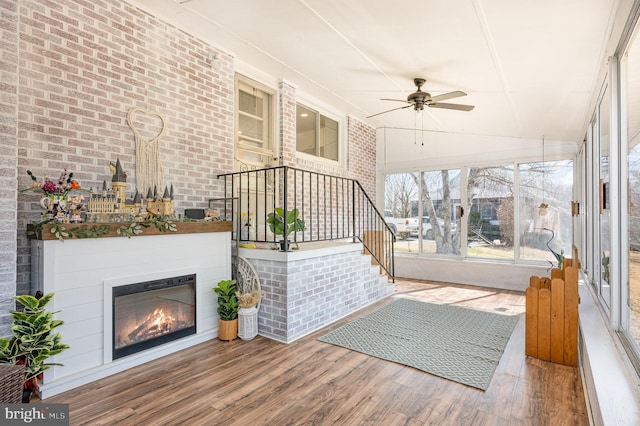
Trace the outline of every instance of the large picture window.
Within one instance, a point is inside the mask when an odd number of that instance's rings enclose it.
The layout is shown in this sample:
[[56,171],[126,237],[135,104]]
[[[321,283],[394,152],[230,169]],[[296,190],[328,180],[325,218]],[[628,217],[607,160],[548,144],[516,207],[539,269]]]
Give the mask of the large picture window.
[[395,251],[405,253],[417,253],[460,256],[460,228],[458,224],[458,207],[460,203],[460,169],[392,174],[386,176],[385,183],[385,220],[396,235]]
[[[386,221],[396,233],[395,249],[397,253],[407,253],[501,260],[521,260],[529,262],[545,262],[556,267],[559,257],[571,254],[572,236],[571,200],[573,193],[573,160],[529,163],[495,165],[490,166],[390,174],[385,176],[385,211]],[[539,214],[539,206],[543,202],[549,206],[544,217]]]

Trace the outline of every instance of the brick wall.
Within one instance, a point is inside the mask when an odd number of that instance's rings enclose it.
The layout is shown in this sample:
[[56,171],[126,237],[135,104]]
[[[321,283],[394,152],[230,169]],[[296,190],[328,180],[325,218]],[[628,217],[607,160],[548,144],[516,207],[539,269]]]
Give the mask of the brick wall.
[[281,81],[279,87],[280,141],[280,165],[294,167],[298,167],[296,160],[296,108],[295,87],[286,82]]
[[17,222],[16,209],[17,187],[17,115],[18,75],[17,68],[18,46],[18,7],[17,2],[10,0],[0,0],[0,33],[2,41],[0,45],[0,161],[0,311],[0,336],[7,336],[10,332],[11,317],[7,311],[16,307],[11,297],[16,294],[16,236]]
[[279,103],[281,124],[281,165],[289,166],[311,171],[358,180],[375,204],[376,133],[374,128],[351,116],[347,117],[346,124],[346,140],[341,141],[347,145],[346,156],[346,167],[324,163],[315,162],[306,158],[297,158],[296,153],[296,106],[295,87],[285,82],[281,82]]
[[386,276],[379,275],[379,268],[372,266],[370,256],[362,254],[358,245],[335,247],[335,253],[295,260],[284,261],[252,258],[256,253],[246,249],[241,254],[248,258],[261,280],[261,288],[266,292],[261,304],[258,321],[259,333],[264,336],[288,343],[319,329],[341,318],[386,296],[393,291],[394,286],[388,283]]
[[376,169],[376,133],[374,128],[349,115],[347,122],[348,126],[349,151],[348,158],[349,162],[348,166],[349,172],[351,177],[359,181],[374,204],[376,201],[375,173]]
[[[47,175],[55,179],[66,167],[85,188],[98,188],[111,177],[108,164],[119,159],[128,176],[126,194],[131,197],[136,189],[134,133],[127,123],[127,112],[134,107],[161,114],[167,129],[159,141],[164,183],[174,187],[176,211],[180,213],[186,208],[207,206],[207,199],[223,197],[222,183],[216,176],[233,170],[234,82],[234,58],[226,52],[136,8],[123,0],[67,0],[61,3],[42,0],[23,0],[16,2],[0,0],[2,15],[2,118],[0,159],[6,167],[2,171],[0,255],[3,259],[0,280],[0,299],[31,292],[30,245],[24,233],[27,224],[40,219],[39,193],[16,193],[31,185],[27,170],[42,178]],[[375,147],[375,130],[350,119],[347,123],[358,127],[348,131],[349,163],[357,157],[358,170],[299,163],[295,155],[295,86],[283,81],[279,88],[279,131],[283,164],[355,178],[373,189],[373,182],[366,183],[368,163],[375,166],[375,154],[368,162],[363,158]],[[147,140],[153,138],[159,129],[157,117],[136,116],[140,132]],[[217,54],[221,66],[213,68],[207,59]],[[9,307],[0,304],[0,324]]]
[[[60,2],[39,1],[20,1],[19,63],[17,165],[19,188],[27,188],[31,182],[26,173],[27,168],[40,178],[47,174],[55,178],[66,167],[85,188],[102,186],[102,181],[111,177],[107,163],[120,159],[127,176],[127,195],[132,196],[136,188],[134,135],[126,120],[128,110],[135,107],[160,113],[165,118],[166,130],[158,142],[165,184],[174,186],[177,211],[190,207],[204,207],[208,199],[223,194],[216,174],[232,171],[234,111],[234,88],[233,59],[223,52],[121,1],[94,1],[72,0]],[[38,194],[19,194],[18,199],[18,293],[30,291],[29,246],[23,232],[27,223],[39,219]],[[154,121],[139,117],[140,133],[148,140],[155,136]],[[221,67],[215,70],[206,60],[216,52],[221,61]]]

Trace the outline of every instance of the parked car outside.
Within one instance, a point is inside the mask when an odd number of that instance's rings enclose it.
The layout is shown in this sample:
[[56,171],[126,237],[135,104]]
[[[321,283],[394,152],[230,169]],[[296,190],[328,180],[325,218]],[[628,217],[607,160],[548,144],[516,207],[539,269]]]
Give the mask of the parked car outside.
[[408,227],[411,219],[407,218],[395,218],[390,210],[385,210],[385,220],[391,230],[397,238],[403,239],[407,237],[410,233]]
[[[434,234],[430,220],[429,216],[422,216],[422,232],[423,238],[434,240]],[[413,235],[417,235],[419,231],[418,221],[415,217],[407,227],[408,232]],[[438,217],[438,224],[442,230],[444,226],[444,220]],[[454,235],[456,228],[456,224],[452,222],[451,227],[451,234]]]

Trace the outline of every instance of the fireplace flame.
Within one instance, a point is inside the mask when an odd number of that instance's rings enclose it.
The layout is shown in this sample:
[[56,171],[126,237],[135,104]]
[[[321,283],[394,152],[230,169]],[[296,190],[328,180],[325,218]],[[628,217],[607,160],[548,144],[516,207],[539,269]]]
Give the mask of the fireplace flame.
[[177,321],[171,315],[167,315],[163,309],[157,308],[145,318],[145,320],[128,333],[129,343],[135,343],[151,339],[172,331]]

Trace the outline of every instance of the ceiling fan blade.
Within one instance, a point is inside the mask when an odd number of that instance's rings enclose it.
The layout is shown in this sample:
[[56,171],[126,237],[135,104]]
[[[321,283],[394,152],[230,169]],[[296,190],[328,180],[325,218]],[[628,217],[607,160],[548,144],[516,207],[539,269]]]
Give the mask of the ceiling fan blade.
[[454,91],[452,92],[430,97],[434,102],[438,102],[444,100],[465,96],[468,94],[462,91]]
[[388,101],[394,101],[408,103],[408,101],[407,100],[399,99],[393,99],[383,98],[379,100]]
[[395,108],[378,113],[368,116],[365,118],[369,118],[383,114],[393,111],[401,109],[404,109],[413,106],[413,104],[409,104],[411,105],[402,106],[402,107]]
[[474,109],[474,106],[468,105],[459,104],[441,103],[431,103],[433,104],[429,104],[426,106],[433,108],[438,108],[455,110],[466,111],[470,111]]

